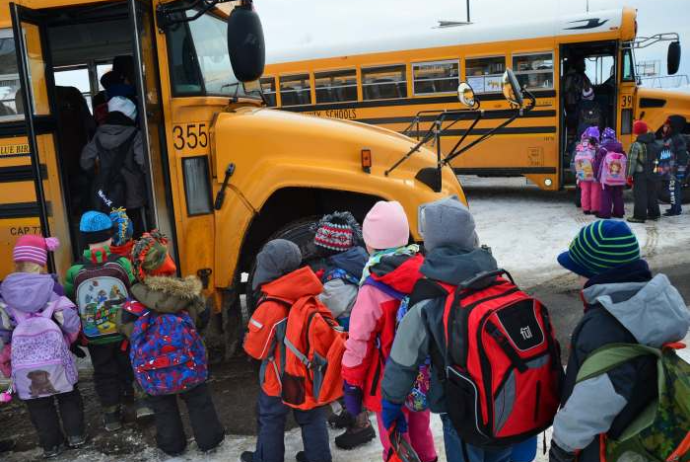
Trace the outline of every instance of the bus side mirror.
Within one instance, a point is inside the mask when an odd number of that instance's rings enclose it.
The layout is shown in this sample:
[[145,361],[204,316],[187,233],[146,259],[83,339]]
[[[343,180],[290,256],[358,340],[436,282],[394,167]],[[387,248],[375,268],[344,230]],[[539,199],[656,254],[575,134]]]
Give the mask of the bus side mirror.
[[233,71],[237,79],[241,82],[248,82],[257,80],[263,74],[265,63],[265,47],[263,31],[259,16],[253,9],[251,1],[243,1],[241,5],[234,8],[230,14],[227,23],[228,27],[227,32],[228,50]]
[[680,62],[681,56],[681,47],[679,41],[674,41],[669,44],[667,56],[667,75],[673,75],[677,73],[679,69]]
[[466,82],[461,82],[458,87],[458,99],[462,105],[468,108],[474,108],[476,101],[474,92],[471,86]]
[[522,107],[524,103],[524,97],[519,83],[515,75],[511,69],[506,69],[506,70],[502,78],[502,91],[505,98],[507,100],[512,104]]

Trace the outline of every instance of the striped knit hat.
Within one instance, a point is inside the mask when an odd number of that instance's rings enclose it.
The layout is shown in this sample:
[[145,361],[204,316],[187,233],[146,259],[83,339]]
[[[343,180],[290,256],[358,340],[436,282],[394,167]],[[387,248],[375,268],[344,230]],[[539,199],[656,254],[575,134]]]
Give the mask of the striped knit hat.
[[334,212],[323,217],[315,227],[314,245],[336,252],[342,252],[348,250],[357,244],[361,239],[362,234],[360,226],[354,217],[350,212]]
[[613,220],[599,220],[582,228],[571,243],[568,251],[561,253],[558,257],[558,262],[567,269],[579,275],[589,278],[608,271],[617,267],[634,262],[640,259],[640,247],[636,236],[625,222]]
[[47,262],[47,252],[56,250],[60,244],[58,238],[52,237],[47,238],[37,235],[24,235],[18,239],[13,250],[13,259],[14,263],[27,262],[35,263],[41,266],[45,266]]

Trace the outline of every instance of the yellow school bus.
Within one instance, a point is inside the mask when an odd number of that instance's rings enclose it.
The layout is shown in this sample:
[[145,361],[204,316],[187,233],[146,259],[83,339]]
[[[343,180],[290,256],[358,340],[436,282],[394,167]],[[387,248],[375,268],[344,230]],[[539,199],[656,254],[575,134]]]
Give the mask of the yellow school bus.
[[[236,305],[245,280],[250,279],[255,255],[268,239],[281,237],[297,241],[307,257],[312,250],[309,229],[317,216],[337,210],[351,210],[360,220],[376,200],[400,200],[409,216],[413,241],[421,241],[416,208],[423,203],[453,194],[465,201],[460,184],[450,168],[437,168],[437,155],[422,146],[388,176],[384,171],[413,148],[416,141],[389,130],[348,121],[336,121],[266,108],[257,86],[245,81],[258,78],[263,67],[263,35],[250,1],[235,2],[229,16],[209,1],[195,3],[157,0],[24,0],[0,4],[0,280],[12,269],[11,251],[17,237],[31,232],[57,236],[63,242],[50,268],[62,276],[79,253],[78,224],[89,191],[77,166],[81,150],[90,137],[90,114],[77,111],[92,104],[99,91],[99,77],[110,68],[114,56],[129,56],[133,61],[139,124],[145,146],[148,201],[144,215],[146,229],[159,228],[171,237],[180,273],[199,275],[217,307]],[[431,168],[437,171],[440,184],[417,178],[419,172]]]
[[[492,176],[523,175],[543,189],[557,190],[565,184],[569,167],[568,148],[576,134],[566,128],[564,77],[578,57],[585,59],[586,73],[593,85],[606,124],[615,128],[626,149],[632,141],[633,120],[642,119],[657,130],[670,114],[683,114],[690,120],[690,95],[640,88],[635,77],[634,49],[666,40],[672,41],[669,51],[669,73],[676,73],[680,57],[678,34],[661,34],[651,37],[636,37],[636,10],[626,9],[599,11],[547,21],[523,21],[510,25],[457,24],[420,33],[410,32],[398,38],[369,40],[322,48],[315,46],[277,52],[268,56],[268,65],[260,83],[271,105],[291,111],[326,117],[354,120],[395,130],[416,137],[435,120],[434,111],[460,108],[454,94],[459,81],[466,80],[482,99],[484,108],[492,109],[476,125],[467,139],[472,140],[497,127],[508,115],[510,106],[501,96],[501,76],[506,68],[512,68],[521,84],[532,91],[537,98],[536,109],[510,126],[501,129],[490,139],[451,161],[456,173]],[[448,153],[474,122],[474,114],[460,113],[455,117],[446,119],[441,151]]]

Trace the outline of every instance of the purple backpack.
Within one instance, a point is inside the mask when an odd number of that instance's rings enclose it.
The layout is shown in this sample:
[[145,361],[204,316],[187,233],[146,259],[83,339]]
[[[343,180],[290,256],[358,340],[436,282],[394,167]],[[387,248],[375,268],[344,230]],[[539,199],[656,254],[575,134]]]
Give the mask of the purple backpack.
[[625,154],[611,151],[607,151],[602,160],[600,168],[600,181],[602,185],[615,186],[622,186],[626,185],[627,158]]
[[52,318],[57,302],[50,302],[42,312],[28,314],[9,308],[17,324],[12,334],[11,345],[11,358],[13,387],[20,399],[25,400],[40,398],[72,391],[78,380],[78,374],[76,366],[62,331]]

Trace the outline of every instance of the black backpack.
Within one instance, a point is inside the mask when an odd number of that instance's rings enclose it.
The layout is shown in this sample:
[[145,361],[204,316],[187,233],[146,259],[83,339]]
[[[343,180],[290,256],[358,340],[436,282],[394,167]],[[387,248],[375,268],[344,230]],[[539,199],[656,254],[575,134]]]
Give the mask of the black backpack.
[[113,148],[104,148],[97,135],[94,139],[98,153],[99,163],[99,167],[93,183],[93,208],[108,214],[112,209],[126,206],[127,187],[123,171],[126,167],[127,160],[133,157],[134,153],[134,140],[137,134],[138,130],[133,130],[132,132],[124,142]]

